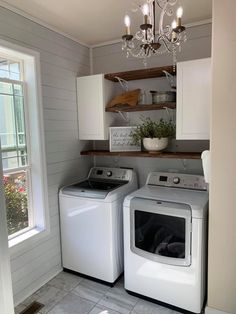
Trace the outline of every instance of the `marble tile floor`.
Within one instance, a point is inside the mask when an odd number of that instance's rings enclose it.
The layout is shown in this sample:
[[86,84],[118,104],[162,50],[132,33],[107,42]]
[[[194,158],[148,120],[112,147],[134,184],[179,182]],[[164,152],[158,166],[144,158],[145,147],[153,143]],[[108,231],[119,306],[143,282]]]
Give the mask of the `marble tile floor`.
[[37,313],[44,314],[46,313],[51,314],[176,314],[180,313],[130,295],[124,289],[123,277],[116,283],[114,287],[110,287],[66,272],[61,272],[55,277],[23,302],[15,308],[15,314],[19,314],[24,309],[33,301],[37,301],[46,305]]

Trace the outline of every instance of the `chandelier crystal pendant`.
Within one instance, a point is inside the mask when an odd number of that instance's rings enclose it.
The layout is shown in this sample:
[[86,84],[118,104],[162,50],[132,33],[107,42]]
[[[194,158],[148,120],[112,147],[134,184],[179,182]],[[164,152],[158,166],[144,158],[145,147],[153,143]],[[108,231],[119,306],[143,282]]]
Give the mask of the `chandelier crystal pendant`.
[[[125,27],[125,35],[122,36],[122,50],[126,51],[127,57],[131,56],[143,59],[144,65],[147,66],[147,59],[154,55],[167,53],[172,53],[173,59],[173,66],[175,70],[176,60],[177,62],[177,51],[181,51],[181,43],[185,42],[187,39],[184,27],[181,20],[183,13],[183,8],[179,7],[176,12],[176,16],[177,20],[173,20],[171,25],[164,25],[164,18],[173,16],[174,12],[173,8],[177,4],[178,0],[148,0],[142,5],[138,5],[139,10],[141,10],[143,17],[143,24],[140,25],[140,29],[133,36],[131,33],[131,23],[130,18],[127,14],[124,19]],[[156,33],[156,8],[160,8],[160,16],[158,33]]]

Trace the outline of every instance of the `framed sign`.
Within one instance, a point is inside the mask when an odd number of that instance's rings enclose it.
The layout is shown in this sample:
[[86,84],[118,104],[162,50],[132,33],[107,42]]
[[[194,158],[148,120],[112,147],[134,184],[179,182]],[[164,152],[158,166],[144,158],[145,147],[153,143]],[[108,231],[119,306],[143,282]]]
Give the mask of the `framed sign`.
[[109,145],[111,153],[112,152],[135,151],[141,151],[141,145],[136,145],[133,143],[133,139],[131,135],[132,131],[136,129],[136,128],[137,127],[134,126],[130,127],[111,127],[109,128],[110,138]]

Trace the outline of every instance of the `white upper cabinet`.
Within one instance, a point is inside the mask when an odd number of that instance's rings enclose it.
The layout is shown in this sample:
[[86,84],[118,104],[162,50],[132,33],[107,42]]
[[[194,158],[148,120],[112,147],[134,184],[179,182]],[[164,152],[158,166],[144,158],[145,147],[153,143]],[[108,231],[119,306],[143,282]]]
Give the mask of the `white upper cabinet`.
[[183,140],[208,140],[210,131],[210,116],[211,94],[211,61],[211,58],[201,59],[177,63],[177,104],[176,127],[176,139]]
[[107,140],[109,136],[109,127],[112,121],[112,113],[106,113],[105,110],[106,105],[112,97],[113,93],[113,83],[104,79],[104,74],[97,74],[99,75],[94,75],[82,77],[77,78],[77,89],[78,109],[79,131],[79,139],[84,140]]

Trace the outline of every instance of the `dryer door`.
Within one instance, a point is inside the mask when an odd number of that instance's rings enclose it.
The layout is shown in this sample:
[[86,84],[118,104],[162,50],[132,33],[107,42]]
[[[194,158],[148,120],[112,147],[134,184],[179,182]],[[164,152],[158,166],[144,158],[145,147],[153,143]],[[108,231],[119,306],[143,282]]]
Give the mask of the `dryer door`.
[[183,266],[187,266],[191,265],[191,209],[189,205],[142,198],[132,198],[130,206],[130,211],[131,251],[145,258],[167,264]]

